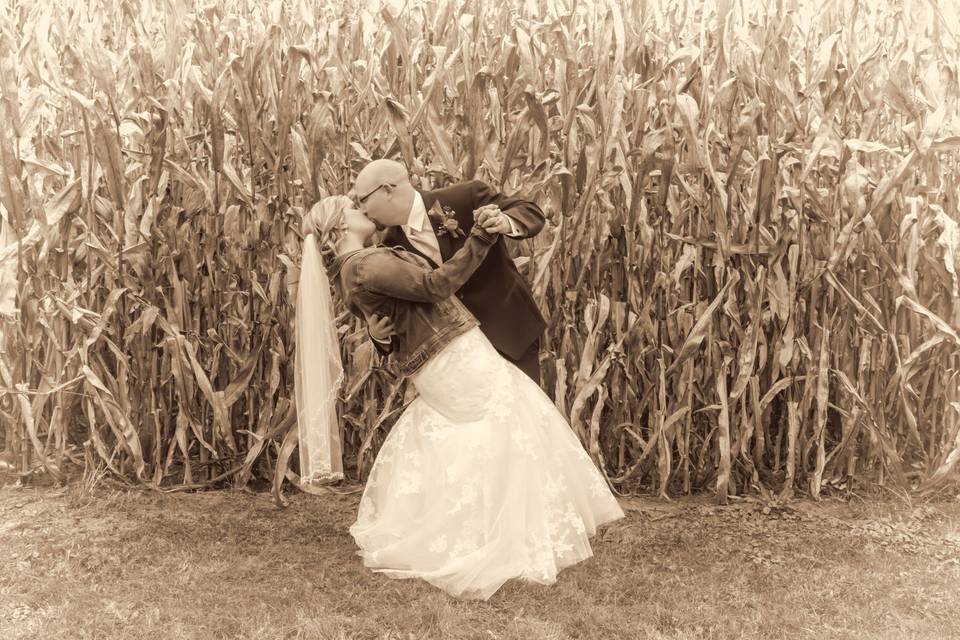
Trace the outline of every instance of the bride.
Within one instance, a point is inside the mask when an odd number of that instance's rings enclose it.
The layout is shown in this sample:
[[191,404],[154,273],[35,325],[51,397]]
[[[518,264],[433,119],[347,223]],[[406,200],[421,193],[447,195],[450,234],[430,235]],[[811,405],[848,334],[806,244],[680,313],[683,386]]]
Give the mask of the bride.
[[589,539],[601,525],[624,515],[601,475],[566,422],[539,386],[495,350],[461,302],[453,294],[479,265],[497,238],[475,223],[461,249],[434,271],[418,256],[400,249],[368,245],[376,227],[342,195],[322,199],[303,219],[304,247],[297,308],[296,392],[299,423],[301,473],[306,481],[342,478],[339,430],[334,405],[342,376],[330,285],[332,279],[347,308],[360,318],[386,314],[393,319],[399,337],[391,357],[395,372],[409,377],[419,395],[402,414],[385,439],[370,473],[351,532],[366,567],[394,578],[421,578],[457,597],[487,599],[510,577],[551,585],[561,569],[593,556]]

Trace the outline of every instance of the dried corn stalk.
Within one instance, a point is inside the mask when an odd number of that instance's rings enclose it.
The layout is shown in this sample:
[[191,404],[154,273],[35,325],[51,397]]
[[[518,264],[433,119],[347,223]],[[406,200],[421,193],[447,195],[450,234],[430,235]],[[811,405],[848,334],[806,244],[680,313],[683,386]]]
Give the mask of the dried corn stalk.
[[[0,7],[0,202],[4,239],[0,247],[3,441],[20,471],[62,474],[63,462],[106,466],[119,476],[156,486],[207,486],[271,478],[278,495],[292,452],[292,297],[299,258],[298,216],[323,194],[348,191],[357,168],[372,157],[402,157],[425,187],[473,177],[535,198],[550,216],[546,231],[517,248],[550,324],[544,341],[545,385],[618,489],[671,491],[716,487],[719,499],[758,486],[788,494],[856,480],[934,484],[950,477],[960,458],[960,326],[957,75],[956,8],[937,1],[904,8],[845,0],[816,8],[792,0],[758,3],[532,1],[513,5],[423,0],[400,16],[335,2],[225,0],[215,3],[92,0],[65,9],[52,0],[33,0]],[[409,391],[382,371],[359,325],[344,313],[340,328],[349,377],[341,401],[348,471],[361,477]]]

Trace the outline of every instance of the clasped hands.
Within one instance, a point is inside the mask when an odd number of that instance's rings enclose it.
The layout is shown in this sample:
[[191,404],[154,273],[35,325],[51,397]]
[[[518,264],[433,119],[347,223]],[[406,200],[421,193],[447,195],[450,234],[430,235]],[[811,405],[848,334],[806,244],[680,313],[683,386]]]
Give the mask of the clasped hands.
[[510,219],[496,204],[490,204],[480,207],[474,211],[474,215],[475,223],[480,225],[483,229],[490,233],[509,235],[515,232]]
[[[511,235],[515,231],[509,217],[495,204],[487,204],[473,211],[475,224],[479,224],[487,233],[506,235]],[[373,339],[382,343],[388,343],[396,333],[392,319],[387,316],[375,314],[368,317],[368,332]]]

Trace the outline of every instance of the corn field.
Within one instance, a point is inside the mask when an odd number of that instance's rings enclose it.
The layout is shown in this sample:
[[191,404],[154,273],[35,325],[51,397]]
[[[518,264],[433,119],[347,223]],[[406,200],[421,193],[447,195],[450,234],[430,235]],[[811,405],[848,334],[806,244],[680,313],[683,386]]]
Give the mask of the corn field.
[[[0,441],[15,471],[66,480],[71,469],[112,474],[130,483],[173,490],[270,482],[279,500],[285,479],[298,486],[293,388],[293,322],[302,212],[325,194],[347,193],[358,170],[373,157],[402,159],[425,189],[474,178],[538,201],[549,219],[543,233],[512,247],[549,321],[542,352],[545,387],[617,491],[667,496],[709,489],[721,500],[754,491],[782,497],[863,483],[929,489],[955,478],[960,451],[960,213],[957,8],[938,0],[878,2],[566,0],[422,0],[380,8],[347,1],[6,0],[0,10],[0,209],[3,219],[0,241]],[[340,402],[347,474],[361,481],[413,388],[389,374],[357,321],[344,312],[338,319],[347,378]]]

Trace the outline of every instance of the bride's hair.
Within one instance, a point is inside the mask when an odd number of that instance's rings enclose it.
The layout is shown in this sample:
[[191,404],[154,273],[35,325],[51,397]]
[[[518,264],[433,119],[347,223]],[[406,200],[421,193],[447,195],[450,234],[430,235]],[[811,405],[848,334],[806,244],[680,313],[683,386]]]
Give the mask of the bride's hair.
[[349,197],[339,195],[323,197],[303,217],[301,227],[304,238],[310,234],[314,234],[318,249],[325,264],[329,264],[336,255],[336,247],[343,237],[345,231],[344,220],[344,212],[353,205]]

